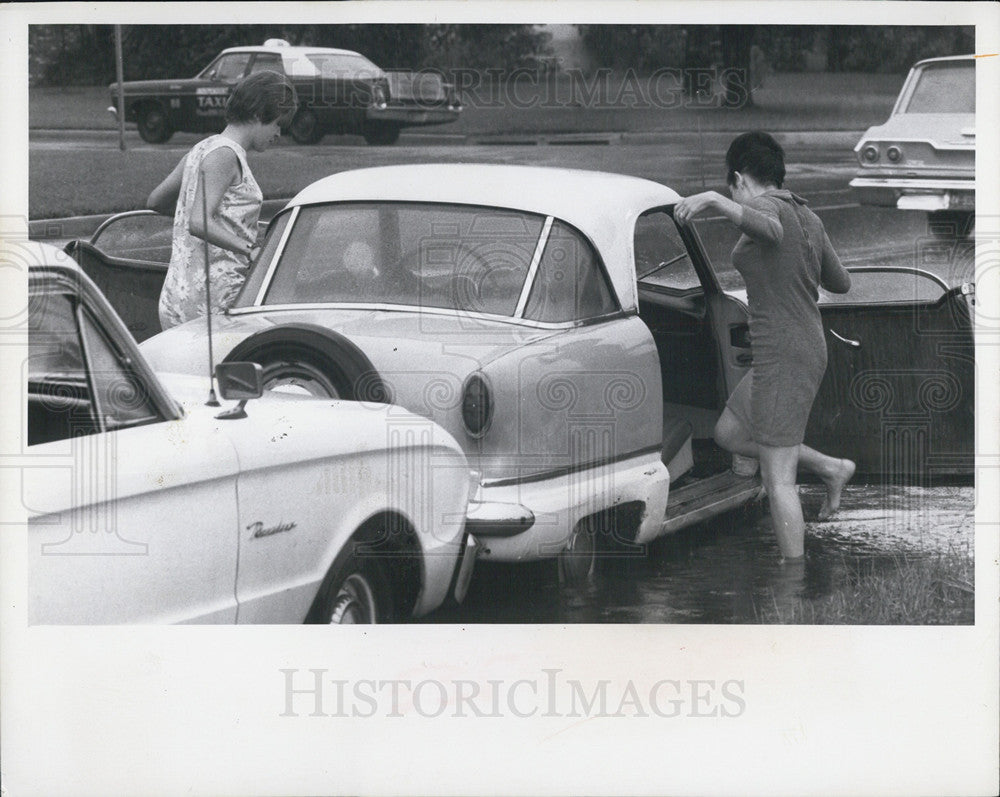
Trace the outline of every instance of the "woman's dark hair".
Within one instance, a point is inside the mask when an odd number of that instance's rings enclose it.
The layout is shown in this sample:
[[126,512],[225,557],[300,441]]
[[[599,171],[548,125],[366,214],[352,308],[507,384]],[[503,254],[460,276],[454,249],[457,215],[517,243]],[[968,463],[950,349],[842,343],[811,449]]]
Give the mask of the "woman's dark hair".
[[276,72],[267,70],[251,74],[239,82],[235,87],[226,105],[225,119],[229,123],[246,123],[257,121],[267,124],[280,119],[284,125],[294,115],[297,105],[295,89],[285,76]]
[[742,134],[733,140],[726,154],[727,182],[731,188],[735,184],[735,172],[749,175],[762,185],[772,185],[777,188],[781,188],[786,172],[784,162],[784,150],[770,134],[758,130]]

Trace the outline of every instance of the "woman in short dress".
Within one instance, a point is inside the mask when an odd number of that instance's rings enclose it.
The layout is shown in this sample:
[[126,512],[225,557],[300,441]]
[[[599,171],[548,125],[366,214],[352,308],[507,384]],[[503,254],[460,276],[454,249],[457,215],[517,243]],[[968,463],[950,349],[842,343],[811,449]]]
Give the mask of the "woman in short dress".
[[[163,330],[207,313],[222,313],[233,303],[243,283],[256,249],[257,227],[263,196],[246,160],[247,151],[263,152],[280,137],[280,127],[295,113],[295,90],[284,76],[270,70],[250,75],[235,86],[226,106],[226,128],[195,145],[148,198],[146,207],[174,217],[171,259],[159,300],[159,318]],[[205,240],[208,246],[211,280],[210,291],[211,307],[206,304],[205,275]]]
[[675,206],[675,219],[686,224],[697,214],[708,210],[723,215],[743,233],[733,250],[732,263],[746,283],[753,364],[730,398],[715,428],[715,442],[730,452],[759,459],[779,549],[786,561],[804,556],[804,522],[796,485],[796,472],[799,465],[821,477],[828,490],[818,518],[827,519],[839,506],[842,488],[854,473],[855,464],[847,459],[832,458],[803,444],[806,423],[827,364],[826,342],[818,305],[818,285],[834,293],[847,293],[851,283],[849,273],[843,268],[818,217],[807,207],[805,200],[782,187],[785,174],[784,151],[771,135],[754,131],[735,138],[726,155],[731,200],[709,190],[683,199]]

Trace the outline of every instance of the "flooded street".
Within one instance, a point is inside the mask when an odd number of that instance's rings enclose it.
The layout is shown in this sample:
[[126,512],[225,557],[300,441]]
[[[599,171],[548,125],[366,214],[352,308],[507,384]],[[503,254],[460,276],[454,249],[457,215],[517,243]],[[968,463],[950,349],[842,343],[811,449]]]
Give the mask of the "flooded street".
[[799,488],[807,521],[805,563],[780,564],[765,502],[685,530],[649,546],[645,555],[604,556],[588,581],[576,586],[561,584],[553,561],[513,565],[479,564],[463,606],[437,612],[426,620],[439,623],[686,623],[719,624],[774,622],[774,617],[814,603],[843,588],[856,572],[893,573],[903,563],[955,554],[973,558],[975,488],[968,486],[920,487],[851,486],[845,490],[841,511],[826,523],[811,522],[822,500],[822,488],[808,484]]

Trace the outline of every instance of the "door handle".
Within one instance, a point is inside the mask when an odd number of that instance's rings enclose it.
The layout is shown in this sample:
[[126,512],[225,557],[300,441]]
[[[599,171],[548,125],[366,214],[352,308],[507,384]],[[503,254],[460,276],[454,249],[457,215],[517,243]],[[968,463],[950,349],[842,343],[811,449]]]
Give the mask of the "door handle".
[[736,363],[741,366],[752,366],[752,354],[746,353],[741,353],[736,356]]
[[842,336],[832,329],[829,329],[830,334],[842,342],[854,348],[858,348],[861,346],[861,342],[856,340],[849,339]]

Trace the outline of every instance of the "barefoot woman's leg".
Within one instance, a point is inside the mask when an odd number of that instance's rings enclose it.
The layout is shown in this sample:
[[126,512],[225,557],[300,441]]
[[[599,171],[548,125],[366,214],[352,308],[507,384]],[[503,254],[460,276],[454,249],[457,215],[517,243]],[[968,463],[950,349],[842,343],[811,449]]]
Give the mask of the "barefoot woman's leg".
[[839,507],[842,489],[854,474],[856,466],[854,462],[848,459],[833,458],[803,444],[799,446],[799,462],[800,466],[820,477],[826,486],[827,494],[818,513],[818,520],[826,520],[836,512]]
[[778,447],[759,444],[759,448],[762,477],[769,497],[771,518],[779,549],[784,559],[796,559],[804,556],[804,523],[801,506],[796,486],[796,473],[798,461],[798,446]]

